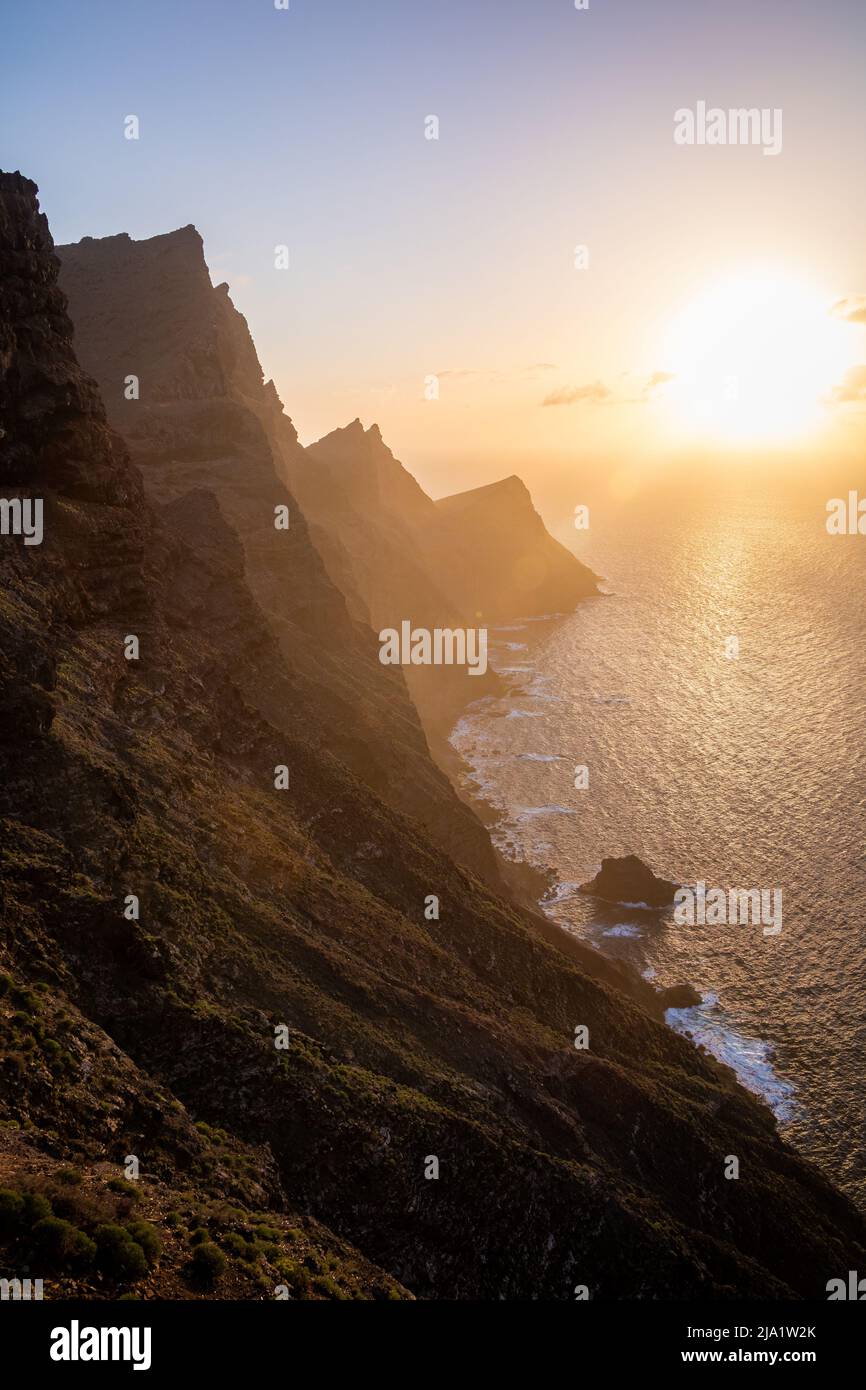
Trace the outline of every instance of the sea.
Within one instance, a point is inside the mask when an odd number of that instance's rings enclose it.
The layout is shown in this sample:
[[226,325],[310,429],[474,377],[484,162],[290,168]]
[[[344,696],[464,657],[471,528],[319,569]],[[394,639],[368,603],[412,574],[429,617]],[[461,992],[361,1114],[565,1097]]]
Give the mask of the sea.
[[[841,492],[816,479],[789,481],[782,470],[762,476],[741,465],[711,477],[682,475],[643,489],[597,489],[587,528],[571,548],[600,575],[603,592],[568,614],[518,618],[490,632],[491,658],[507,693],[471,704],[450,737],[464,764],[465,790],[494,808],[493,838],[502,853],[551,872],[553,885],[540,904],[551,919],[601,952],[624,961],[658,987],[690,982],[702,1002],[666,1013],[667,1023],[716,1055],[774,1110],[782,1134],[864,1207],[866,1200],[866,535],[830,535],[826,502]],[[768,936],[759,924],[693,925],[623,907],[615,911],[578,891],[608,855],[638,854],[658,874],[688,886],[782,890],[782,931]]]

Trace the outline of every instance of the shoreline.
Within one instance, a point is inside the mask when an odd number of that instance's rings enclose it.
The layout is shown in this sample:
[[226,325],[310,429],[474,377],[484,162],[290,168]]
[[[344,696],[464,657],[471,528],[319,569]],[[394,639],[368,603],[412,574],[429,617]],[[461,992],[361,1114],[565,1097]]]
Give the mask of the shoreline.
[[[635,965],[606,952],[604,947],[568,930],[546,911],[545,901],[560,901],[563,890],[569,887],[552,866],[538,867],[524,858],[508,858],[494,840],[493,829],[507,820],[507,815],[482,795],[473,795],[469,790],[474,770],[450,740],[476,701],[456,708],[445,733],[440,725],[431,751],[458,795],[473,811],[488,831],[503,881],[520,906],[529,912],[546,940],[575,959],[582,968],[611,981],[668,1028],[682,1036],[736,1079],[737,1083],[762,1102],[773,1117],[777,1128],[785,1124],[798,1107],[796,1085],[775,1072],[773,1065],[774,1050],[771,1043],[739,1030],[734,1019],[727,1019],[712,986],[697,987],[690,982],[657,987],[651,982],[655,974],[640,972]],[[506,631],[539,619],[513,619]],[[507,693],[520,694],[520,680],[506,685]],[[562,621],[570,614],[544,615],[551,621]],[[607,970],[596,969],[597,962],[604,962]],[[509,673],[497,671],[507,683]]]

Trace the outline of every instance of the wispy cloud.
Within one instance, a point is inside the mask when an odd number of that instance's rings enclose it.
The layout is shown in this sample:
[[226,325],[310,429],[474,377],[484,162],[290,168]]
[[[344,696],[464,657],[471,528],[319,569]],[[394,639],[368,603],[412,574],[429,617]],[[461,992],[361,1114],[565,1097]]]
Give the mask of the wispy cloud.
[[472,369],[444,369],[435,373],[438,378],[450,377],[455,378],[484,376],[492,380],[510,381],[521,376],[533,376],[543,372],[558,370],[556,364],[547,362],[540,362],[529,365],[515,367],[511,369],[488,368]]
[[830,397],[831,401],[836,404],[857,403],[866,403],[866,364],[861,364],[850,369],[845,375],[841,383],[833,388]]
[[659,388],[674,379],[675,374],[665,371],[656,371],[642,380],[636,388],[636,394],[617,394],[600,380],[575,387],[560,387],[549,394],[542,402],[542,406],[569,405],[582,403],[601,404],[640,404],[648,402]]
[[835,317],[841,318],[849,322],[866,324],[866,295],[851,295],[837,300],[833,305],[830,312]]
[[611,394],[610,389],[598,380],[596,382],[572,388],[564,387],[556,389],[546,397],[542,403],[544,406],[567,405],[588,401],[597,403],[606,400]]
[[653,391],[658,387],[663,385],[675,379],[675,373],[664,371],[655,371],[647,380],[645,386],[645,392],[649,393]]

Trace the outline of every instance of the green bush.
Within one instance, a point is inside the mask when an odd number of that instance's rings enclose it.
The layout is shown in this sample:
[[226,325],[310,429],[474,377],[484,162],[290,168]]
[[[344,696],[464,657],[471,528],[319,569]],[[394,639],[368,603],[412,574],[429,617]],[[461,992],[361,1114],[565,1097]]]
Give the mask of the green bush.
[[194,1248],[191,1264],[194,1276],[203,1283],[211,1285],[223,1274],[226,1266],[225,1256],[217,1246],[208,1242],[203,1242]]
[[255,1235],[263,1241],[279,1243],[282,1239],[283,1232],[279,1229],[265,1224],[256,1224],[253,1228]]
[[47,1198],[41,1193],[30,1191],[23,1193],[24,1211],[24,1224],[30,1230],[37,1222],[52,1215],[52,1208]]
[[161,1252],[161,1243],[156,1228],[148,1222],[140,1219],[127,1223],[126,1229],[132,1238],[143,1250],[149,1266],[153,1267]]
[[39,1262],[46,1270],[59,1271],[75,1268],[83,1268],[92,1263],[96,1253],[96,1245],[86,1234],[67,1221],[52,1216],[41,1219],[34,1225],[31,1236],[34,1262]]
[[193,1246],[197,1246],[208,1241],[209,1235],[208,1231],[204,1227],[199,1227],[192,1231],[189,1237],[189,1243]]
[[221,1238],[221,1243],[224,1249],[230,1254],[240,1258],[246,1258],[248,1247],[247,1243],[242,1236],[235,1232],[227,1232]]
[[13,1235],[23,1226],[24,1218],[25,1204],[22,1196],[13,1190],[4,1188],[0,1190],[0,1234],[7,1236]]
[[12,998],[14,1003],[18,1005],[21,1009],[25,1009],[31,1014],[39,1009],[39,1002],[36,995],[31,989],[24,987],[15,987],[12,992]]
[[107,1184],[108,1189],[114,1193],[128,1197],[135,1201],[139,1200],[140,1192],[134,1183],[120,1177],[116,1177],[109,1180]]
[[57,1171],[56,1176],[57,1181],[69,1185],[76,1186],[81,1184],[82,1180],[82,1175],[80,1171],[76,1169],[66,1167]]
[[122,1226],[111,1224],[101,1224],[96,1228],[95,1235],[98,1265],[108,1277],[132,1281],[142,1277],[148,1272],[148,1263],[143,1249]]

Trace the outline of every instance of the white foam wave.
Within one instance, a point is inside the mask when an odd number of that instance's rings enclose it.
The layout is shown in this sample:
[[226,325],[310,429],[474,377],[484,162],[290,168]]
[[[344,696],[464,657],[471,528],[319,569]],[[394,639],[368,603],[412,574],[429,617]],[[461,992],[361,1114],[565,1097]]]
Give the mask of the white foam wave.
[[781,1124],[791,1119],[796,1109],[796,1088],[776,1073],[773,1063],[773,1048],[763,1040],[738,1031],[720,1005],[716,995],[708,991],[703,994],[701,1003],[692,1007],[666,1010],[666,1022],[676,1031],[702,1046],[720,1061],[731,1067],[746,1088],[765,1099]]

